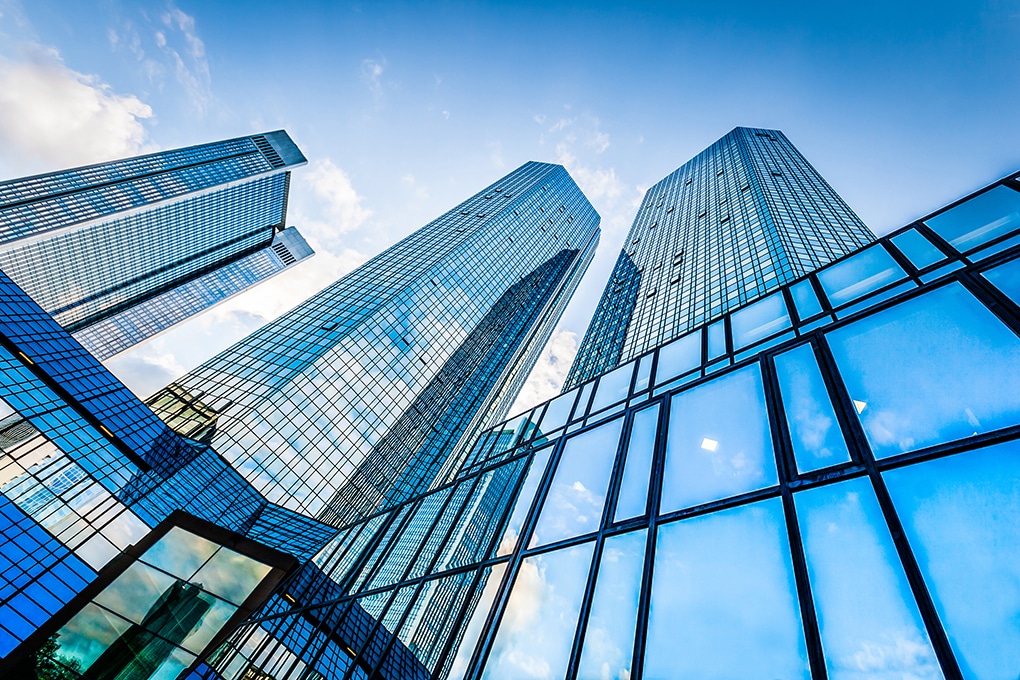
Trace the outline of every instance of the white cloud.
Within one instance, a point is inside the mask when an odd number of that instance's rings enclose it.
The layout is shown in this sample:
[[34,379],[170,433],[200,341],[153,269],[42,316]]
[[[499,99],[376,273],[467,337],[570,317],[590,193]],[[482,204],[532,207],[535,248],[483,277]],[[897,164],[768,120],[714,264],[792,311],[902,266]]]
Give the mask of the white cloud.
[[367,85],[372,94],[377,108],[381,107],[383,100],[383,84],[381,79],[386,67],[386,59],[377,59],[367,58],[362,61],[360,71],[361,78]]
[[24,174],[97,162],[153,150],[144,121],[154,118],[152,108],[135,96],[118,94],[96,76],[83,74],[66,67],[56,49],[30,43],[20,45],[19,58],[0,57],[0,153],[5,173]]
[[[178,82],[184,89],[194,110],[200,115],[204,115],[214,101],[211,86],[211,77],[204,44],[197,32],[194,17],[182,11],[171,3],[168,10],[161,17],[161,21],[168,31],[156,30],[154,36],[157,45],[169,59]],[[183,45],[174,46],[178,37]]]
[[577,334],[569,331],[556,331],[553,335],[541,354],[534,368],[529,376],[511,410],[515,414],[525,411],[558,395],[578,349],[578,341]]
[[618,179],[614,168],[593,168],[581,164],[576,157],[568,149],[567,143],[560,143],[556,149],[558,162],[565,167],[589,199],[615,199],[622,195],[624,191],[623,183]]
[[345,171],[334,164],[329,158],[312,161],[308,167],[298,173],[299,181],[308,191],[291,191],[292,199],[296,199],[295,206],[297,212],[308,225],[303,231],[307,231],[306,236],[312,236],[326,247],[335,244],[337,235],[358,229],[372,215],[372,211],[361,206],[362,198],[358,195]]

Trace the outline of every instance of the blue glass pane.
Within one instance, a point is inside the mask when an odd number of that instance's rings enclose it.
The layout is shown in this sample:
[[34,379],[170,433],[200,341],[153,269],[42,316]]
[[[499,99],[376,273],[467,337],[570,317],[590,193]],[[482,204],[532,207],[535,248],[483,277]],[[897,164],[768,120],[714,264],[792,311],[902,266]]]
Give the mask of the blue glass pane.
[[917,269],[922,269],[946,258],[946,255],[939,250],[924,236],[914,229],[911,229],[891,238],[892,242],[911,262]]
[[1020,260],[1013,260],[982,273],[983,276],[1017,304],[1020,305]]
[[926,225],[960,251],[966,251],[1020,227],[1020,194],[1005,186],[1000,185],[973,198],[937,216],[926,221]]
[[649,387],[650,375],[654,354],[648,354],[641,358],[639,364],[635,383],[634,392],[639,393]]
[[634,370],[634,363],[632,362],[603,375],[599,380],[595,396],[592,404],[591,411],[596,412],[606,407],[624,400],[628,396],[631,380]]
[[530,509],[537,490],[547,466],[549,458],[553,450],[553,446],[549,446],[535,453],[522,486],[506,528],[497,549],[497,557],[512,553],[518,541],[520,531]]
[[710,360],[722,355],[726,352],[726,344],[724,320],[721,320],[708,327],[708,359]]
[[790,287],[790,292],[793,298],[797,311],[798,315],[801,320],[809,318],[823,311],[822,307],[812,286],[810,280],[804,280]]
[[576,389],[568,393],[563,394],[550,401],[540,424],[541,431],[547,433],[551,432],[562,426],[567,422],[577,394]]
[[1020,423],[1020,340],[958,283],[952,283],[826,334],[829,345],[876,457],[885,457]]
[[635,413],[627,447],[623,476],[621,481],[615,513],[615,522],[642,515],[646,512],[649,482],[659,415],[659,404]]
[[577,678],[627,680],[630,675],[646,540],[646,530],[641,530],[608,538],[604,545],[580,660]]
[[781,293],[776,293],[741,309],[731,314],[731,329],[735,351],[791,327],[792,323],[788,314],[785,302]]
[[984,449],[885,472],[884,477],[910,543],[965,677],[1013,680],[1020,675],[1020,531],[1020,442],[1015,441]]
[[803,345],[774,358],[783,404],[793,446],[797,467],[802,473],[849,461],[850,456],[842,435],[811,345]]
[[594,531],[600,526],[606,495],[622,432],[623,418],[617,418],[598,427],[568,439],[565,444],[529,547],[546,544]]
[[693,680],[724,678],[808,678],[809,670],[781,501],[774,499],[660,526],[656,548],[643,674],[645,678],[688,678]]
[[828,675],[831,680],[855,679],[939,678],[941,674],[921,618],[877,500],[869,480],[861,478],[797,493],[795,500]]
[[481,678],[515,680],[528,677],[564,677],[590,564],[594,543],[588,543],[528,558],[522,562]]
[[463,678],[486,619],[494,601],[507,566],[505,562],[483,570],[481,580],[477,587],[481,589],[481,593],[473,608],[466,613],[465,617],[470,616],[462,637],[454,654],[448,678]]
[[671,405],[660,512],[664,513],[777,484],[777,474],[759,366],[755,364],[717,378],[673,397]]
[[676,376],[701,366],[702,360],[702,348],[701,331],[699,330],[664,346],[659,351],[656,372],[656,384],[662,384]]
[[817,275],[818,280],[833,307],[837,307],[860,297],[905,277],[905,273],[888,252],[880,245],[876,244],[837,264],[820,271]]

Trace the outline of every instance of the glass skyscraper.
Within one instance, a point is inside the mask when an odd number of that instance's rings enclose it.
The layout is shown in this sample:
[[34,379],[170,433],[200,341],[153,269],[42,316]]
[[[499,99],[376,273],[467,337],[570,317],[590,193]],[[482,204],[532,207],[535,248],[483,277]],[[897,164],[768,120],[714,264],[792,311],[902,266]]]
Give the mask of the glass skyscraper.
[[270,501],[335,524],[350,520],[422,492],[461,459],[473,433],[504,417],[593,255],[598,239],[599,217],[562,166],[534,162],[526,164],[428,224],[286,314],[184,376],[148,400],[157,413],[183,432],[215,419],[215,426],[207,429],[212,447]]
[[567,389],[596,376],[755,299],[874,240],[874,235],[780,131],[738,127],[649,189],[642,202],[567,379]]
[[109,162],[0,183],[0,268],[102,360],[112,356],[312,254],[296,230],[284,231],[291,169],[307,162],[284,130]]

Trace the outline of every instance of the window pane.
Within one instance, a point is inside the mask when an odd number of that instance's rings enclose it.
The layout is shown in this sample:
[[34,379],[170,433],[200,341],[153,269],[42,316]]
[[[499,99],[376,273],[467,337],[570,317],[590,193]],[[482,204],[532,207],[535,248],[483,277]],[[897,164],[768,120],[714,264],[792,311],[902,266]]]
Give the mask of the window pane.
[[606,407],[624,400],[628,395],[634,368],[633,362],[616,369],[602,376],[599,380],[591,411],[596,412]]
[[799,316],[801,320],[806,319],[822,312],[822,307],[809,280],[805,280],[794,285],[789,289],[793,298]]
[[578,678],[629,679],[630,675],[646,540],[646,529],[609,538],[605,541],[579,664]]
[[145,552],[141,560],[188,581],[202,565],[220,546],[178,527],[173,527],[151,547]]
[[870,482],[861,478],[797,493],[795,500],[828,675],[831,680],[875,678],[938,678],[941,674],[921,618]]
[[731,317],[731,327],[734,349],[736,350],[773,335],[792,326],[782,294],[778,292],[733,313]]
[[1020,305],[1020,258],[1003,264],[985,272],[982,275],[995,286],[1017,304]]
[[541,669],[540,677],[564,677],[590,565],[594,544],[589,542],[582,545],[527,558],[522,563],[483,673],[482,678],[516,680],[523,677],[536,677],[535,669]]
[[271,567],[226,548],[221,548],[199,571],[194,578],[195,582],[202,584],[203,588],[237,605],[241,605],[267,574],[271,571]]
[[634,392],[638,393],[648,388],[653,357],[653,354],[648,354],[640,359],[637,375],[635,382]]
[[953,283],[826,334],[832,352],[876,457],[881,458],[1020,423],[1020,340],[958,283]]
[[546,544],[594,531],[600,526],[605,499],[621,435],[623,419],[617,418],[603,425],[568,439],[565,444],[529,547]]
[[916,268],[921,269],[946,258],[945,254],[928,241],[924,236],[913,228],[892,238],[892,242],[911,262]]
[[624,470],[615,511],[615,522],[642,515],[646,512],[650,474],[659,415],[659,404],[641,411],[635,414],[627,448]]
[[755,364],[725,375],[675,396],[671,404],[662,495],[662,513],[727,497],[777,484],[777,474],[765,406],[760,368]]
[[699,330],[666,345],[659,350],[656,372],[656,384],[661,384],[677,376],[700,366],[702,362],[702,350],[701,331]]
[[842,435],[811,345],[803,345],[774,358],[784,408],[793,446],[797,467],[802,473],[849,461],[850,456]]
[[496,595],[506,569],[506,563],[500,563],[490,568],[484,569],[482,577],[478,586],[482,591],[473,609],[466,612],[465,617],[471,616],[454,656],[448,678],[463,678],[466,671],[476,644]]
[[549,446],[535,453],[505,531],[502,537],[497,550],[497,556],[507,555],[513,552],[517,544],[520,532],[548,463],[553,447]]
[[1020,227],[1020,194],[1005,186],[1000,185],[973,198],[960,205],[926,221],[927,225],[956,248],[962,251],[966,251]]
[[724,320],[721,320],[708,327],[708,359],[710,360],[722,355],[726,352],[726,344]]
[[569,417],[575,398],[577,394],[577,390],[572,390],[571,392],[558,396],[549,403],[542,419],[540,428],[542,432],[548,433],[564,425]]
[[1014,680],[1020,673],[1020,532],[1020,442],[1016,441],[886,472],[884,476],[894,503],[965,677]]
[[858,298],[906,276],[902,269],[882,246],[876,244],[845,260],[818,272],[817,277],[832,306],[837,307]]
[[781,501],[773,499],[660,526],[656,549],[643,674],[644,678],[808,678],[809,670]]

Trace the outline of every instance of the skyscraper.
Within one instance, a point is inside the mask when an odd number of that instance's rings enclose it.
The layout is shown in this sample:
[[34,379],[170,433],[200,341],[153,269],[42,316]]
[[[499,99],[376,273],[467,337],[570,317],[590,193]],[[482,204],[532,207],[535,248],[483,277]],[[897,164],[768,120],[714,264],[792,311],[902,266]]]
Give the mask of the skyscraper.
[[575,386],[755,299],[874,240],[872,233],[780,131],[738,127],[649,189],[642,202],[567,379],[565,389]]
[[291,169],[307,162],[284,130],[109,162],[0,183],[0,268],[101,359],[108,358],[312,254],[296,230],[284,231]]
[[394,498],[403,498],[427,489],[447,459],[461,456],[472,430],[497,420],[506,412],[594,252],[600,218],[561,166],[529,162],[417,231],[292,310],[178,380],[149,401],[159,415],[172,420],[196,398],[216,415],[212,446],[270,500],[300,512],[334,519],[351,512],[370,512]]

